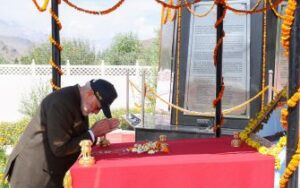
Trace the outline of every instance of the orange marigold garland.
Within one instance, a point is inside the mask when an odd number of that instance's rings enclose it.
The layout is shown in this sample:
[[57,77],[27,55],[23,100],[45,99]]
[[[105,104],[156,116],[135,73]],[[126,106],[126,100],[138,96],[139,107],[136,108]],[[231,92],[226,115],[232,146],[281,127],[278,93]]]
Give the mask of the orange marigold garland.
[[215,100],[214,98],[213,105],[214,109],[216,106],[221,100],[224,94],[225,86],[224,87],[224,83],[222,80],[222,84],[220,92],[219,91],[218,96]]
[[42,7],[38,5],[39,4],[35,1],[37,0],[32,0],[36,7],[40,12],[44,12],[47,8],[49,1],[50,0],[44,0],[44,2],[42,6]]
[[50,59],[48,63],[61,75],[63,74],[63,72],[61,68],[57,66],[58,65],[54,63],[52,59]]
[[273,4],[272,5],[272,6],[265,7],[257,10],[256,9],[254,10],[244,10],[236,9],[229,5],[227,4],[229,3],[223,3],[225,4],[225,8],[232,11],[236,13],[241,13],[248,14],[259,13],[265,11],[267,11],[274,7],[276,7],[284,0],[278,0]]
[[60,31],[62,29],[62,25],[58,17],[55,13],[54,10],[53,12],[51,8],[49,11],[51,15],[54,19]]
[[[287,104],[289,108],[291,108],[295,107],[298,102],[300,99],[300,88],[298,88],[297,93],[296,91],[290,99],[288,99]],[[287,129],[288,123],[287,124],[288,110],[285,108],[284,107],[281,111],[281,123],[283,128],[286,129]]]
[[121,4],[126,0],[121,0],[113,6],[112,7],[105,10],[99,11],[85,9],[78,6],[72,3],[68,0],[63,0],[64,2],[73,8],[79,11],[91,14],[98,15],[102,15],[110,13],[117,9],[117,8],[121,6]]
[[[166,24],[166,23],[174,21],[176,17],[176,10],[173,10],[173,15],[171,16],[172,9],[170,8],[163,7],[162,12],[162,17],[161,15],[162,20],[162,24]],[[174,0],[169,0],[169,4],[170,2],[172,5],[173,1]]]
[[289,53],[290,37],[291,28],[294,20],[294,12],[297,6],[297,2],[294,0],[288,0],[288,2],[287,6],[285,10],[285,14],[283,17],[283,22],[281,28],[281,42],[284,49],[284,53],[287,57]]
[[49,36],[49,41],[57,48],[61,51],[63,50],[63,47],[56,41],[51,37],[53,36]]
[[192,2],[191,3],[189,2],[182,4],[181,5],[181,1],[177,4],[175,4],[175,5],[171,3],[169,4],[170,3],[166,3],[163,1],[159,0],[155,0],[156,2],[160,4],[164,7],[170,8],[173,9],[177,9],[187,7],[193,4],[200,2],[202,0],[195,0]]
[[[224,31],[223,29],[221,37],[218,40],[216,46],[215,45],[213,56],[214,64],[216,67],[217,61],[217,57],[218,51],[220,47],[223,42],[223,39],[225,35]],[[223,77],[222,79],[222,84],[221,89],[216,99],[215,98],[213,102],[213,106],[215,109],[217,105],[221,100],[223,96],[225,88],[223,80]],[[216,28],[222,23],[225,17],[226,13],[226,8],[224,8],[223,14],[216,22],[214,26]],[[215,133],[218,127],[219,129],[224,122],[224,118],[223,113],[221,113],[221,117],[220,124],[216,124],[213,126],[213,130]],[[215,4],[224,4],[224,1],[222,0],[215,0]]]
[[50,79],[50,83],[53,89],[54,87],[55,90],[59,90],[60,88],[60,87],[54,84],[52,79],[51,81]]
[[293,174],[296,169],[298,168],[300,159],[300,144],[299,146],[300,139],[298,140],[297,149],[295,153],[292,157],[285,170],[279,182],[280,188],[285,188],[288,181],[289,181],[289,177]]

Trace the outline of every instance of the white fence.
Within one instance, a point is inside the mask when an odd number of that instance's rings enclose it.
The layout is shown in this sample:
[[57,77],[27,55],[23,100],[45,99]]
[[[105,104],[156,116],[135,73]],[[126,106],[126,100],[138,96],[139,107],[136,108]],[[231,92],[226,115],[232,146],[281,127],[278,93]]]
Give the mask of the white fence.
[[[52,69],[50,65],[35,65],[34,63],[30,65],[14,65],[8,64],[0,65],[0,85],[1,89],[0,96],[0,121],[16,121],[24,116],[19,112],[20,104],[24,97],[28,96],[31,91],[41,85],[46,84],[50,85],[50,81],[52,78]],[[78,84],[82,85],[92,79],[96,79],[100,78],[105,79],[113,83],[118,93],[118,97],[112,105],[112,108],[126,108],[126,76],[128,71],[131,80],[138,85],[140,84],[141,75],[145,72],[146,79],[155,81],[157,69],[149,66],[139,66],[138,64],[133,66],[126,66],[96,65],[72,65],[68,64],[61,67],[64,73],[61,77],[61,87],[63,87]],[[133,96],[131,92],[130,97],[130,106],[134,105],[134,101],[138,103],[139,99],[134,99],[138,96]]]

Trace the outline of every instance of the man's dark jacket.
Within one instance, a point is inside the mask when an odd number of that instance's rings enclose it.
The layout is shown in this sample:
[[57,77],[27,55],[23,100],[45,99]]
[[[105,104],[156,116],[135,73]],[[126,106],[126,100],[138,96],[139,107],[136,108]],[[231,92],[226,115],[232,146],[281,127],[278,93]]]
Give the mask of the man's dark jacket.
[[5,174],[10,181],[11,188],[58,188],[62,187],[63,178],[66,172],[76,160],[80,153],[79,142],[84,139],[92,139],[88,131],[88,119],[82,115],[81,106],[81,101],[78,84],[76,85],[60,89],[50,94],[43,100],[36,114],[28,125],[14,149],[10,157],[6,167]]

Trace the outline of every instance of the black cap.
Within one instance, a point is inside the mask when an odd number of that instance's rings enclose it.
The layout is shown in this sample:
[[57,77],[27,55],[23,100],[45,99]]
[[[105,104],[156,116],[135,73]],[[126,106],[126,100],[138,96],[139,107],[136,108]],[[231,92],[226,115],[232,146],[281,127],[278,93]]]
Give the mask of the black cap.
[[95,95],[100,102],[102,107],[102,110],[104,114],[107,118],[111,118],[112,117],[110,109],[110,106],[112,103],[117,97],[117,93],[113,85],[109,82],[105,80],[101,79],[96,79],[98,80],[92,80],[90,81],[90,85],[95,94]]

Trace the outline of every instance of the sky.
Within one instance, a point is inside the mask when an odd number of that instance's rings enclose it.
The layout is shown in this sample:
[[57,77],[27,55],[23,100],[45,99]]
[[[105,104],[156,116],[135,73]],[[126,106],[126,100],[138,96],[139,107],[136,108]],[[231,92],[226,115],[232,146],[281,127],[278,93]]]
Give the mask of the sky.
[[[65,38],[74,39],[79,38],[90,42],[95,45],[96,49],[103,50],[109,46],[113,37],[119,33],[125,33],[132,32],[136,34],[140,40],[144,40],[155,37],[156,32],[160,27],[161,5],[153,0],[125,0],[121,6],[112,13],[105,15],[92,15],[82,12],[80,12],[69,6],[64,2],[63,0],[59,6],[59,17],[62,24],[62,28],[60,32],[60,38]],[[1,4],[0,9],[0,22],[3,22],[0,35],[15,36],[30,38],[30,40],[47,41],[48,36],[51,34],[51,17],[49,10],[51,7],[51,0],[49,0],[49,4],[47,10],[44,12],[39,12],[35,6],[32,0],[0,0]],[[91,10],[104,10],[114,5],[119,0],[68,0],[71,2],[83,8]],[[41,6],[44,0],[36,0]],[[13,27],[9,30],[7,26]]]

